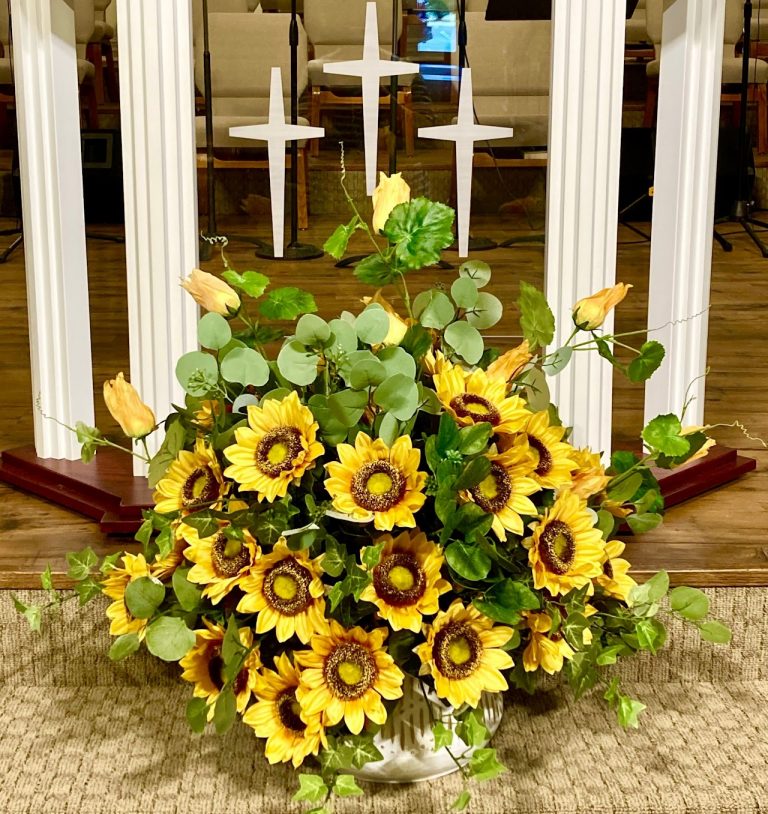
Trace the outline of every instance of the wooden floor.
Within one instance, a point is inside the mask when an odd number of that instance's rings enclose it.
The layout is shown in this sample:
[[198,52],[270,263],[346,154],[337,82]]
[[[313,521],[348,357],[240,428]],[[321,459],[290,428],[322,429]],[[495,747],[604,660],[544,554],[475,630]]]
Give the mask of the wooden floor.
[[[732,485],[671,510],[663,527],[630,544],[628,552],[640,575],[666,567],[678,582],[693,584],[768,584],[768,549],[763,530],[768,513],[768,456],[760,442],[749,440],[737,429],[721,429],[717,434],[719,442],[754,452],[759,461],[759,471]],[[756,436],[768,437],[768,358],[764,352],[768,331],[768,265],[744,236],[734,233],[735,251],[729,255],[714,247],[706,418],[709,423],[740,421]],[[36,586],[38,574],[50,559],[55,573],[65,572],[64,552],[89,545],[102,550],[122,547],[124,540],[105,540],[94,523],[0,484],[0,587]],[[32,407],[23,254],[18,251],[0,271],[0,450],[32,442]],[[123,245],[89,239],[88,253],[97,426],[109,434],[117,429],[104,408],[100,394],[103,380],[129,367]],[[337,270],[325,259],[298,264],[257,261],[249,244],[233,243],[227,254],[237,270],[256,269],[270,275],[277,285],[300,285],[313,290],[322,316],[329,317],[346,308],[355,309],[361,296],[371,291],[358,283],[350,270]],[[506,305],[503,321],[493,330],[498,346],[510,346],[518,340],[515,304],[520,279],[539,285],[543,284],[543,246],[526,244],[476,255],[493,265],[495,291]],[[617,312],[617,330],[641,330],[645,324],[649,246],[622,226],[619,236],[618,279],[635,285],[630,297]],[[643,392],[617,376],[614,401],[614,447],[637,447],[642,423]],[[428,269],[412,275],[412,294],[434,283],[450,283],[456,272]],[[516,224],[478,217],[473,226],[475,233],[503,239]],[[300,237],[320,245],[336,224],[326,218]],[[240,234],[254,232],[246,222],[224,224]],[[222,269],[216,254],[203,268],[213,271]],[[180,279],[190,270],[178,269]],[[270,237],[262,227],[259,237]]]

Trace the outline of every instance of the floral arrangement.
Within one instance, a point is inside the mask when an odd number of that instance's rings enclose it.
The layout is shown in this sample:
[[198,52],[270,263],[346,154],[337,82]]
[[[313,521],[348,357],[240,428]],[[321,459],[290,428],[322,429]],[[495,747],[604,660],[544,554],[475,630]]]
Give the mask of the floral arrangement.
[[[355,231],[366,232],[374,248],[354,273],[377,288],[395,287],[404,307],[399,314],[378,290],[355,315],[346,311],[328,322],[318,316],[312,294],[295,288],[271,288],[263,273],[226,268],[221,278],[196,270],[183,284],[207,313],[199,320],[200,349],[180,357],[175,372],[187,398],[162,423],[163,443],[150,459],[145,438],[157,429],[154,415],[122,375],[104,385],[105,402],[148,465],[155,503],[136,536],[143,550],[98,559],[91,549],[69,555],[70,574],[82,603],[106,593],[114,661],[144,648],[163,661],[177,662],[193,689],[186,715],[193,730],[225,732],[239,716],[263,739],[268,762],[313,763],[318,771],[299,774],[298,799],[323,812],[332,797],[362,793],[353,773],[381,757],[374,740],[410,681],[441,700],[454,713],[455,727],[434,723],[435,749],[450,751],[467,783],[503,772],[478,706],[484,693],[499,693],[511,686],[533,693],[542,675],[562,674],[578,697],[597,685],[625,728],[636,726],[643,704],[629,697],[603,669],[639,651],[658,652],[667,638],[661,612],[675,613],[697,626],[705,640],[726,643],[730,632],[708,616],[708,599],[697,589],[670,586],[665,572],[636,585],[616,535],[620,527],[639,534],[661,522],[662,498],[650,467],[674,467],[705,453],[710,443],[703,428],[684,428],[676,415],[659,416],[643,429],[644,456],[617,451],[605,469],[597,452],[573,446],[548,393],[546,378],[564,369],[574,352],[592,348],[635,382],[648,379],[664,358],[659,342],[645,342],[626,367],[612,352],[619,336],[600,332],[606,316],[629,292],[623,283],[583,299],[573,307],[573,332],[565,344],[551,353],[555,320],[542,293],[523,282],[517,303],[524,342],[503,354],[485,344],[482,332],[498,322],[505,306],[489,291],[491,268],[478,260],[464,263],[450,289],[432,288],[410,298],[408,276],[439,261],[442,250],[452,243],[453,209],[423,198],[412,199],[400,177],[384,178],[375,196],[374,230],[354,208],[354,216],[328,239],[325,251],[340,259]],[[86,461],[108,443],[98,429],[77,425]],[[41,608],[17,602],[19,609],[39,629]],[[454,805],[460,810],[471,800],[468,786]],[[42,584],[52,589],[50,568]]]

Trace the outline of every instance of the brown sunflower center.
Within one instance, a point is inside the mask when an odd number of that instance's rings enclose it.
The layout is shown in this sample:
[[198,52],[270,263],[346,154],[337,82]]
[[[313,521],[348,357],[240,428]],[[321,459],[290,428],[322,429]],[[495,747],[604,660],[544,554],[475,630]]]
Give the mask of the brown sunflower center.
[[278,477],[281,473],[292,470],[296,458],[302,450],[301,433],[297,428],[289,426],[281,426],[266,433],[258,443],[255,454],[256,460],[256,465],[261,472],[269,477]]
[[278,563],[268,571],[265,577],[263,589],[265,597],[272,608],[282,615],[287,616],[294,616],[306,610],[312,604],[312,597],[309,590],[312,579],[310,571],[290,556]]
[[223,532],[216,535],[211,551],[211,561],[213,570],[218,577],[225,578],[235,577],[245,568],[251,564],[251,555],[249,549],[243,542],[227,538]]
[[500,413],[494,404],[487,399],[476,394],[464,393],[453,398],[450,403],[451,408],[459,418],[469,418],[474,422],[488,422],[495,426],[499,424],[501,419]]
[[371,512],[386,512],[398,503],[403,497],[406,487],[406,480],[401,471],[387,461],[381,460],[364,464],[355,474],[351,483],[351,494],[356,503],[361,507]]
[[512,495],[512,481],[503,466],[496,462],[492,462],[489,475],[470,491],[475,502],[487,512],[496,514],[504,508]]
[[549,571],[561,575],[568,573],[574,562],[576,553],[574,536],[570,527],[565,523],[559,520],[552,520],[546,525],[539,538],[539,555]]
[[528,434],[528,440],[529,446],[537,452],[538,456],[538,463],[534,473],[540,476],[545,476],[549,474],[553,466],[553,460],[551,452],[545,444],[539,439]]
[[443,627],[435,636],[432,653],[436,665],[440,673],[448,679],[459,680],[466,678],[473,674],[480,664],[483,647],[477,632],[468,624],[454,622]]
[[382,560],[379,564],[374,567],[372,576],[374,588],[378,597],[383,600],[389,605],[397,607],[406,607],[414,604],[423,596],[426,586],[426,576],[414,555],[407,552],[395,552]]
[[186,508],[198,506],[216,501],[220,495],[220,487],[210,467],[206,465],[197,468],[187,477],[182,486],[181,493],[182,504]]
[[300,707],[295,695],[295,689],[289,688],[281,692],[276,699],[277,714],[283,726],[295,733],[302,733],[306,730],[306,725],[300,716]]
[[336,646],[326,658],[324,668],[324,676],[326,683],[336,697],[344,701],[357,699],[363,696],[375,683],[378,673],[374,658],[368,649],[357,643],[346,642]]
[[612,564],[611,560],[607,560],[603,565],[603,571],[604,575],[610,579],[614,579],[614,573]]
[[[217,689],[221,690],[226,683],[223,673],[225,665],[224,661],[221,655],[221,649],[219,645],[214,645],[209,652],[208,671],[209,678]],[[245,668],[239,672],[232,685],[232,689],[236,695],[246,689],[248,678],[248,670]]]

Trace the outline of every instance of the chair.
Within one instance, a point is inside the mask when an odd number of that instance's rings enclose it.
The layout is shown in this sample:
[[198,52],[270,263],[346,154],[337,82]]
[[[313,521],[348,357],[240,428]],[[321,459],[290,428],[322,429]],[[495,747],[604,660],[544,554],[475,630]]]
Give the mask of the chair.
[[[209,41],[211,57],[211,77],[213,120],[213,144],[216,151],[214,169],[267,169],[269,165],[264,151],[257,142],[247,148],[242,138],[234,138],[229,135],[230,127],[267,123],[268,117],[271,67],[282,68],[283,89],[287,100],[290,95],[290,79],[289,16],[282,14],[256,14],[246,13],[217,13],[209,15]],[[308,225],[308,171],[306,157],[306,143],[299,143],[298,158],[298,178],[299,227],[305,229]],[[298,74],[298,93],[302,94],[308,85],[307,62],[307,39],[303,26],[299,23]],[[195,49],[195,77],[198,87],[204,87],[202,48]],[[197,116],[196,133],[198,150],[204,150],[206,145],[204,116]],[[203,173],[206,168],[206,156],[198,151],[198,167]],[[202,33],[198,32],[197,42],[202,42]],[[306,125],[308,120],[300,118],[299,123]],[[261,153],[263,157],[253,158],[255,152]]]
[[[254,11],[258,4],[248,0],[208,0],[208,11],[209,15],[216,13],[248,13]],[[202,33],[203,0],[193,0],[192,5],[193,42],[196,43],[199,32],[200,34],[200,41],[202,44]]]
[[625,23],[625,56],[631,59],[647,61],[655,58],[655,52],[647,31],[646,6],[646,0],[639,1],[632,15]]
[[[738,107],[740,103],[740,89],[742,73],[742,58],[736,55],[736,47],[743,34],[743,0],[726,0],[722,76],[722,84],[726,87],[721,96],[721,102],[734,105],[734,119],[738,119]],[[658,89],[663,12],[671,0],[647,0],[646,14],[648,33],[653,43],[657,57],[646,65],[648,83],[644,119],[644,126],[651,127],[655,120],[658,97]],[[758,154],[768,152],[768,64],[759,58],[751,57],[749,64],[749,82],[747,102],[757,104],[758,134]]]
[[[361,59],[365,24],[366,0],[305,0],[304,23],[308,37],[314,49],[314,58],[308,63],[309,79],[312,89],[310,117],[312,126],[319,126],[323,108],[362,104],[358,85],[350,84],[350,78],[323,72],[327,63]],[[406,75],[397,78],[401,87],[398,91],[397,100],[402,118],[407,154],[412,155],[416,146],[410,85],[414,77]],[[376,0],[377,4],[380,49],[382,59],[389,59],[391,55],[393,11],[392,0]],[[397,37],[402,35],[402,0],[399,1]],[[382,78],[382,91],[389,89],[390,78]],[[313,155],[318,155],[319,145],[315,139],[311,147]],[[389,105],[389,96],[385,91],[381,97],[381,104]]]

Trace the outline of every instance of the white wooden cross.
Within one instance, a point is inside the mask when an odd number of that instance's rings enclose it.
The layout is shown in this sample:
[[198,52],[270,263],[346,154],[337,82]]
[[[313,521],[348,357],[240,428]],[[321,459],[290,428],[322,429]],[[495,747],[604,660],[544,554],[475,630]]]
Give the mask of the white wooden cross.
[[325,73],[359,77],[362,81],[363,114],[366,176],[366,189],[369,196],[373,194],[376,186],[376,165],[378,149],[378,126],[380,81],[382,77],[419,73],[419,66],[415,64],[381,59],[378,33],[377,6],[375,2],[368,2],[366,8],[365,34],[362,60],[356,60],[325,64],[323,69]]
[[321,137],[325,134],[323,128],[290,124],[286,122],[281,71],[280,67],[272,67],[271,72],[270,101],[268,124],[239,126],[230,128],[229,132],[232,137],[267,141],[271,200],[274,256],[282,259],[284,252],[285,171],[286,167],[285,150],[287,142]]
[[475,141],[484,141],[512,137],[513,128],[476,124],[474,113],[471,68],[465,68],[462,72],[457,123],[450,125],[420,128],[418,132],[421,137],[455,142],[456,158],[458,238],[460,257],[468,257],[469,231],[474,145]]

